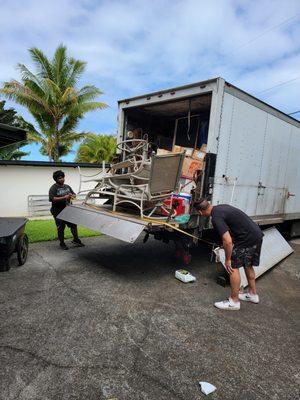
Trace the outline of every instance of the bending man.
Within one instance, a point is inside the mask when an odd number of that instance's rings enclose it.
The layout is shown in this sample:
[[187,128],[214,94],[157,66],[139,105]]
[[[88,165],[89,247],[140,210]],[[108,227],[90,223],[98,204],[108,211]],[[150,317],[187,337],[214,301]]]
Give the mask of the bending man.
[[[222,240],[225,253],[225,267],[230,276],[231,294],[228,300],[214,303],[215,307],[225,310],[240,310],[240,300],[258,303],[259,297],[256,291],[255,274],[253,266],[259,265],[263,234],[259,226],[248,216],[242,211],[232,206],[224,204],[213,206],[204,198],[194,205],[199,214],[206,217],[211,217],[213,226],[220,236]],[[239,270],[240,267],[244,267],[249,286],[248,293],[239,293],[241,280]]]

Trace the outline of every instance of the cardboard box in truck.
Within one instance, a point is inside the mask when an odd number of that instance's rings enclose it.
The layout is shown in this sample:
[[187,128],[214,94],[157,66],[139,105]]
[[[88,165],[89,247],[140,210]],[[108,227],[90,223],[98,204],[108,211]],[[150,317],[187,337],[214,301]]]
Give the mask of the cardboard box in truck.
[[191,179],[193,178],[195,173],[203,168],[203,163],[201,160],[197,160],[190,157],[185,157],[183,164],[182,173],[182,177]]

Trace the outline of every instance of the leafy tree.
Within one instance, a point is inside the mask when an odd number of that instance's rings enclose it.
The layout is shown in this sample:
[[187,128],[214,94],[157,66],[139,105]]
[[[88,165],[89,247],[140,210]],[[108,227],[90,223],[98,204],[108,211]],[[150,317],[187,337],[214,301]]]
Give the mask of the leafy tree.
[[3,160],[20,160],[21,158],[30,154],[30,152],[25,152],[21,150],[20,149],[20,145],[16,144],[11,144],[13,145],[10,145],[0,149],[0,159]]
[[86,67],[86,63],[67,56],[67,48],[60,44],[51,60],[40,50],[36,48],[29,49],[31,57],[36,67],[36,73],[31,72],[24,64],[17,64],[21,75],[21,82],[14,80],[5,82],[0,92],[10,99],[27,108],[37,124],[29,126],[29,139],[41,143],[41,153],[48,156],[50,160],[59,161],[60,157],[69,153],[74,143],[84,138],[87,134],[83,132],[76,132],[76,127],[87,112],[107,107],[106,103],[94,101],[102,92],[93,85],[88,85],[78,88],[78,83]]
[[[16,110],[12,108],[5,109],[5,101],[0,101],[0,123],[21,128],[26,129],[27,125],[26,121],[24,121],[22,117],[18,116]],[[0,159],[5,160],[19,160],[23,157],[30,154],[29,152],[25,152],[19,149],[28,143],[18,144],[19,143],[10,145],[0,149]]]
[[0,101],[0,123],[6,124],[8,125],[15,126],[17,117],[17,111],[14,109],[13,108],[5,109],[5,101]]
[[115,156],[116,152],[116,138],[113,136],[105,135],[89,134],[80,145],[77,152],[76,161],[79,162],[99,163],[103,161],[111,162]]

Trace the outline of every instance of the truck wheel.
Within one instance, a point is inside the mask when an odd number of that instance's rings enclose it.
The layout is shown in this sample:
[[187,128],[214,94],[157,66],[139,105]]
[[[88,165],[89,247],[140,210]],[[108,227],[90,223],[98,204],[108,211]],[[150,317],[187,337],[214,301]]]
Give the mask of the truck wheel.
[[185,265],[189,265],[191,262],[191,254],[188,253],[181,250],[176,250],[175,255],[175,256],[179,262],[183,263]]
[[10,257],[1,257],[0,260],[0,272],[4,272],[9,270],[10,268]]
[[28,254],[28,238],[27,234],[23,234],[19,239],[17,245],[17,256],[18,262],[20,266],[24,264],[26,262]]

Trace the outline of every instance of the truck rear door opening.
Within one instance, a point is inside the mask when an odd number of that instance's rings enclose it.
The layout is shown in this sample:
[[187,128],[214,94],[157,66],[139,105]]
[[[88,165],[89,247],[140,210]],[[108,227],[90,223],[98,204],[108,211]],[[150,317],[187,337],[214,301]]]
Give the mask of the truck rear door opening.
[[169,101],[162,103],[147,105],[143,105],[131,108],[125,109],[125,120],[123,136],[124,140],[128,138],[128,132],[133,138],[142,137],[147,134],[149,142],[153,145],[155,150],[158,148],[172,151],[175,145],[191,149],[200,149],[203,144],[207,144],[212,93],[209,93],[204,95]]

